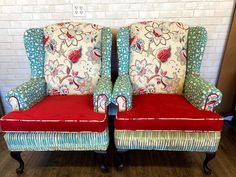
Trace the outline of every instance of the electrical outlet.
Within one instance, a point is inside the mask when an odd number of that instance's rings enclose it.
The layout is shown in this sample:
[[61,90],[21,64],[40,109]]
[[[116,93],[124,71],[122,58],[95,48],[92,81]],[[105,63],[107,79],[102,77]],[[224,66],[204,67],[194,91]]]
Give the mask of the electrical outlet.
[[72,6],[73,10],[72,8],[73,12],[73,16],[84,17],[86,16],[85,5],[83,4],[73,4],[73,8]]

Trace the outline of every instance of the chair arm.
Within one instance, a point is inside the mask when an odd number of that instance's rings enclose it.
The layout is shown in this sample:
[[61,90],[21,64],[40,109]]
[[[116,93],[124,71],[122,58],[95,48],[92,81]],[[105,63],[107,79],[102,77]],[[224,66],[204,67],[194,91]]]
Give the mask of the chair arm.
[[220,90],[215,87],[208,82],[202,79],[197,75],[196,76],[194,75],[188,74],[186,77],[184,89],[184,95],[187,100],[196,107],[203,110],[208,110],[213,111],[213,110],[216,106],[220,104],[222,98],[222,94]]
[[131,83],[129,75],[119,75],[116,81],[113,89],[112,102],[118,106],[118,111],[125,111],[131,109],[132,105],[132,94],[133,92]]
[[32,79],[9,91],[6,95],[6,99],[9,103],[12,106],[13,110],[24,110],[29,108],[39,101],[45,96],[46,96],[46,83],[44,78],[35,78],[37,79]]
[[111,78],[107,77],[101,77],[98,81],[98,82],[95,88],[93,97],[94,111],[96,112],[105,113],[106,111],[106,107],[110,104],[111,100],[112,92],[112,85]]

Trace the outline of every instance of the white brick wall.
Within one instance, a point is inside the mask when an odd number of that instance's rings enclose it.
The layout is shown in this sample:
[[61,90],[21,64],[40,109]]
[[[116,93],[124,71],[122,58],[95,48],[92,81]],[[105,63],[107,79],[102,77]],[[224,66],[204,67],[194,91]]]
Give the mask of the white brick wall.
[[[26,56],[23,44],[23,34],[26,29],[32,27],[41,27],[52,23],[64,21],[78,20],[92,22],[111,27],[119,27],[133,22],[153,19],[166,20],[178,20],[193,26],[196,25],[201,25],[207,28],[209,36],[208,42],[205,53],[201,70],[201,76],[215,85],[222,56],[225,42],[230,24],[232,12],[235,4],[234,0],[0,0],[0,93],[2,97],[12,88],[30,78],[30,74],[29,63]],[[72,16],[72,2],[86,4],[86,17],[80,18]],[[4,106],[7,113],[11,110],[9,106],[4,99]]]

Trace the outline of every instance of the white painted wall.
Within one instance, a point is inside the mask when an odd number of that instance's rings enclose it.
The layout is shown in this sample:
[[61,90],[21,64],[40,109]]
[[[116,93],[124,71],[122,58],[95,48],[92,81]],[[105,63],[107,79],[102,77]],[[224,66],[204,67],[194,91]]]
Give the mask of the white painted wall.
[[[2,97],[12,88],[29,79],[30,75],[29,63],[26,57],[23,42],[23,33],[27,28],[36,27],[42,27],[48,24],[64,21],[80,20],[99,24],[111,27],[119,27],[133,22],[153,19],[164,20],[176,20],[184,22],[192,26],[199,25],[206,27],[208,32],[208,41],[201,70],[201,76],[215,85],[227,35],[235,2],[234,0],[0,0],[0,93]],[[72,12],[72,3],[82,3],[86,5],[86,17],[73,17]],[[3,98],[6,112],[12,110]]]

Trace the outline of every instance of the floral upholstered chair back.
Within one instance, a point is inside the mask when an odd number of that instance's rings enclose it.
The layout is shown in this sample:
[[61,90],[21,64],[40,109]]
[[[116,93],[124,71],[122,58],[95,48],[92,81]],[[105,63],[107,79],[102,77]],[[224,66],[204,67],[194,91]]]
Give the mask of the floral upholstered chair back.
[[101,73],[102,51],[101,39],[103,28],[100,26],[94,24],[74,22],[67,22],[47,26],[44,28],[35,28],[27,30],[24,37],[27,54],[31,63],[31,74],[33,78],[41,77],[45,77],[47,88],[47,93],[50,95],[69,95],[74,94],[78,95],[87,94],[92,94],[99,78]]
[[52,95],[83,94],[88,94],[92,93],[100,76],[101,64],[101,35],[102,27],[97,25],[92,24],[78,23],[60,23],[48,26],[44,28],[45,65],[44,69],[45,79],[47,83],[47,88],[48,94]]
[[189,27],[181,23],[175,22],[169,22],[150,21],[146,22],[143,22],[130,25],[130,63],[129,72],[134,94],[157,93],[165,93],[182,94],[184,85],[186,72],[187,44],[188,31]]

